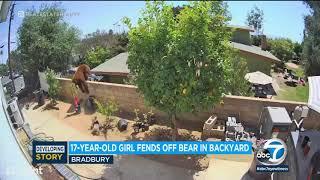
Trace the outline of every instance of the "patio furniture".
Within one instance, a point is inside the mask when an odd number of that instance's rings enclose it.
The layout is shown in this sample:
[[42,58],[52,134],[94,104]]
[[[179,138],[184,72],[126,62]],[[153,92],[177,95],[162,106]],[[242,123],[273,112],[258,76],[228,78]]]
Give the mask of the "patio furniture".
[[298,80],[296,80],[293,76],[289,76],[287,79],[286,84],[290,86],[296,86],[297,82],[298,84]]
[[265,90],[261,87],[260,87],[256,88],[256,89],[254,97],[265,98],[267,98],[267,94]]
[[269,76],[259,71],[255,71],[257,72],[248,73],[245,75],[245,79],[249,81],[252,84],[259,84],[264,85],[273,83],[272,82],[272,77]]

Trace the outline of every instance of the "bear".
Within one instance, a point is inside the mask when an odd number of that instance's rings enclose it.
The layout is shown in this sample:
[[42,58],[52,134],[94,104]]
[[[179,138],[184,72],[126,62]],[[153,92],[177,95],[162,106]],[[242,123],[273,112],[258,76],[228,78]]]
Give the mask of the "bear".
[[77,86],[78,86],[83,93],[89,94],[89,91],[88,86],[86,82],[90,73],[90,68],[89,66],[85,64],[80,64],[82,65],[78,66],[77,70],[74,75],[72,79],[72,82]]

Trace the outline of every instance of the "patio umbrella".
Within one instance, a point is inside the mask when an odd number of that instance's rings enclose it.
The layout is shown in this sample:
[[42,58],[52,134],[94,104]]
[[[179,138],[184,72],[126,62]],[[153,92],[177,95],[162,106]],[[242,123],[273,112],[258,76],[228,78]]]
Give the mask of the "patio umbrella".
[[310,76],[312,77],[308,77],[309,87],[309,93],[308,106],[312,109],[320,113],[320,76]]
[[257,72],[248,73],[245,75],[245,79],[249,81],[250,83],[255,84],[259,84],[264,85],[273,83],[272,82],[272,77],[269,76],[259,71],[255,71]]

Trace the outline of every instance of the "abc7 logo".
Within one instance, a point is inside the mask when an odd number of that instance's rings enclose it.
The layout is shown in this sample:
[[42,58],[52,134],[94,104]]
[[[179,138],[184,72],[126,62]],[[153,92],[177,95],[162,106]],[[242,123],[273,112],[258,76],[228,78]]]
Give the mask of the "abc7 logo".
[[257,155],[257,159],[261,164],[266,165],[278,165],[282,163],[285,159],[287,154],[287,147],[285,143],[282,140],[278,139],[270,139],[264,144],[263,148],[258,150]]

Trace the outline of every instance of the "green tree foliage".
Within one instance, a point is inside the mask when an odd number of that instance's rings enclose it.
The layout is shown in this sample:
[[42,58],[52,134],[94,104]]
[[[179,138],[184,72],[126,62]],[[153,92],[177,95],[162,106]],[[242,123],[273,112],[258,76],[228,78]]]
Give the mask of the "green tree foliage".
[[188,6],[189,5],[183,5],[181,6],[176,6],[172,8],[174,15],[175,19],[176,18],[178,14],[179,14],[181,10]]
[[282,61],[285,62],[292,59],[294,55],[294,44],[290,39],[286,38],[277,38],[273,39],[268,39],[268,43],[271,53],[273,54]]
[[94,101],[97,107],[98,112],[105,116],[106,117],[105,121],[102,125],[102,130],[105,137],[105,138],[107,137],[107,133],[108,129],[112,129],[113,128],[111,124],[111,123],[113,120],[111,116],[116,112],[118,111],[118,106],[114,98],[111,99],[107,101],[109,102],[105,103],[101,102],[96,99],[94,99]]
[[11,54],[10,59],[12,70],[16,72],[22,72],[23,70],[22,64],[21,61],[21,55],[19,51],[18,50],[15,50],[10,52]]
[[85,59],[85,64],[87,64],[91,69],[94,68],[104,62],[109,58],[110,58],[110,51],[108,49],[104,48],[98,46],[98,47],[87,52]]
[[78,30],[65,23],[62,16],[64,10],[60,8],[56,3],[50,6],[44,5],[38,11],[34,10],[28,10],[28,14],[33,14],[24,18],[21,25],[18,30],[18,50],[20,54],[21,62],[26,78],[26,82],[27,88],[33,88],[37,87],[38,81],[37,70],[43,71],[49,67],[55,71],[60,72],[67,69],[70,63],[73,50],[75,44],[78,40]]
[[250,10],[251,11],[247,13],[247,17],[246,21],[247,25],[253,27],[255,29],[256,35],[260,35],[260,33],[262,33],[263,26],[264,14],[262,9],[260,9],[256,6],[255,6]]
[[305,68],[306,75],[311,76],[316,76],[320,75],[320,28],[319,24],[320,18],[320,2],[318,1],[305,1],[305,3],[311,10],[311,14],[305,17],[304,41],[303,46],[303,52],[302,59],[304,60]]
[[118,111],[118,106],[115,100],[113,98],[111,99],[106,103],[103,103],[99,101],[96,99],[94,100],[97,106],[97,108],[98,112],[105,116],[107,121],[111,121],[112,120],[111,116],[116,112]]
[[233,52],[233,55],[230,61],[230,67],[231,67],[227,73],[228,78],[226,80],[226,93],[228,94],[240,96],[251,96],[252,94],[250,90],[251,85],[248,81],[244,80],[245,75],[249,72],[246,61],[237,54],[237,52]]
[[51,103],[54,104],[56,103],[56,100],[58,96],[60,89],[60,84],[56,74],[53,70],[48,68],[45,72],[46,78],[46,80],[49,86],[48,93],[49,96],[51,100]]
[[251,35],[251,41],[252,45],[256,46],[260,46],[261,44],[261,36],[257,35]]
[[107,49],[110,51],[110,56],[113,57],[123,52],[127,51],[127,47],[128,41],[127,33],[123,32],[124,33],[114,33],[111,29],[107,32],[102,30],[98,30],[95,32],[86,35],[77,45],[77,54],[79,57],[79,62],[76,63],[79,64],[84,63],[86,54],[93,49],[97,47],[99,47]]
[[302,51],[303,47],[301,43],[297,42],[294,43],[294,48],[293,48],[295,59],[300,60],[302,55]]
[[215,103],[219,102],[225,90],[226,85],[225,82],[228,77],[227,73],[230,69],[230,60],[231,50],[229,44],[231,33],[226,25],[229,19],[225,3],[212,1],[206,2],[190,2],[190,4],[181,10],[179,14],[175,17],[172,6],[165,3],[166,2],[147,2],[146,7],[138,21],[137,25],[134,28],[127,17],[124,21],[129,27],[129,50],[128,67],[135,77],[135,83],[148,104],[168,113],[172,122],[173,136],[174,140],[177,134],[176,119],[175,120],[176,113],[201,110],[212,107]]
[[8,72],[9,68],[8,68],[7,64],[0,64],[0,76],[4,76],[8,74]]

